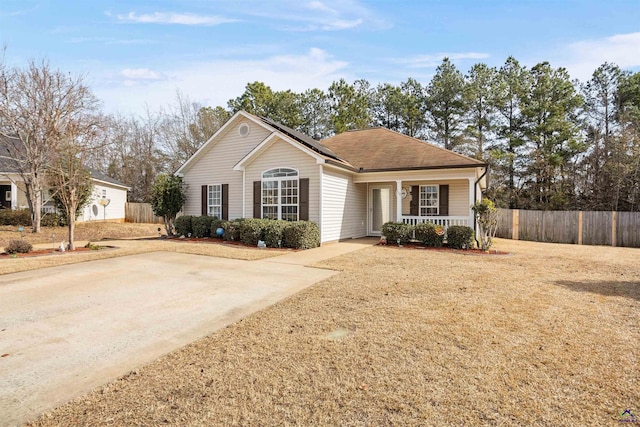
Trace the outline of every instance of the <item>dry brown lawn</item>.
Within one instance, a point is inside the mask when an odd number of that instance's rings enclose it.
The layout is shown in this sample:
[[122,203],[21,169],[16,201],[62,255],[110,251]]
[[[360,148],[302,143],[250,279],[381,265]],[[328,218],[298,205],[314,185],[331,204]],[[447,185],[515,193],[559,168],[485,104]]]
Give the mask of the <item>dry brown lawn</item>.
[[[115,246],[116,250],[105,250],[49,255],[48,256],[10,259],[0,259],[0,274],[4,274],[81,262],[156,251],[165,251],[186,253],[247,260],[256,260],[279,255],[287,252],[272,249],[264,250],[213,243],[199,243],[156,239],[158,224],[125,224],[92,222],[77,224],[76,246],[83,246],[89,241],[102,245]],[[65,235],[66,229],[61,227],[43,227],[42,232],[37,234],[26,232],[24,238],[39,248],[50,248],[52,244],[50,238],[52,232],[56,237]],[[0,249],[4,249],[9,240],[22,238],[15,227],[4,227],[0,228]],[[58,247],[62,238],[56,240],[55,247]],[[154,237],[144,241],[145,237]]]
[[[94,221],[92,222],[84,222],[76,224],[75,233],[75,239],[78,241],[96,241],[104,239],[116,239],[155,236],[159,235],[157,230],[160,225],[163,235],[165,233],[163,224],[142,224],[102,222]],[[24,238],[17,230],[18,226],[0,226],[0,250],[4,248],[10,240],[23,238],[33,244],[44,243],[51,244],[51,235],[55,235],[56,248],[62,240],[67,240],[68,231],[66,227],[42,227],[40,233],[32,233],[30,227],[24,227]]]
[[618,425],[619,413],[628,407],[640,414],[640,249],[572,246],[499,240],[497,248],[511,252],[509,256],[478,256],[387,247],[374,247],[329,260],[319,266],[343,272],[284,301],[172,353],[43,416],[32,426],[91,425],[450,425],[595,425]]

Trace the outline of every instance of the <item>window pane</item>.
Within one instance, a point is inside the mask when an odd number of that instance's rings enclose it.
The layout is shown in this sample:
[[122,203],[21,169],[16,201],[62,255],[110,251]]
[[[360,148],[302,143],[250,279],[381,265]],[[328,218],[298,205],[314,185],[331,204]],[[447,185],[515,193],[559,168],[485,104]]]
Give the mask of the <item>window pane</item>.
[[265,205],[278,205],[278,181],[263,181],[263,188],[262,192],[263,198],[262,203]]
[[263,206],[263,218],[266,219],[278,219],[278,206]]
[[421,186],[420,189],[420,212],[419,210],[421,216],[432,215],[438,215],[439,204],[438,197],[438,185],[429,185],[427,186]]
[[221,219],[222,186],[219,183],[215,185],[208,185],[208,216],[215,216]]
[[296,206],[283,206],[282,209],[282,218],[283,220],[292,221],[297,221],[298,219],[298,207]]
[[281,180],[281,187],[282,190],[281,195],[281,204],[286,205],[292,205],[298,203],[298,180]]
[[209,206],[208,215],[210,216],[214,216],[220,218],[221,218],[221,207],[219,206]]
[[298,176],[298,174],[295,170],[287,168],[275,168],[277,169],[272,169],[264,172],[263,174],[263,178],[289,177]]

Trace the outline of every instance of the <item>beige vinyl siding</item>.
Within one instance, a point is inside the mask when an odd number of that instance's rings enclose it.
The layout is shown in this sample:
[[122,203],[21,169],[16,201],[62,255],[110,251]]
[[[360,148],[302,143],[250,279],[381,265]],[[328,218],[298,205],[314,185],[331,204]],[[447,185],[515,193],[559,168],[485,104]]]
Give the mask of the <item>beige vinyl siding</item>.
[[255,156],[254,160],[249,163],[245,168],[246,178],[246,190],[245,195],[246,213],[246,217],[252,217],[253,213],[253,181],[262,181],[262,173],[269,169],[278,168],[290,168],[298,170],[299,175],[299,179],[305,178],[309,178],[309,220],[313,221],[319,224],[319,213],[320,175],[318,165],[313,157],[283,140],[277,139],[263,150]]
[[356,237],[366,236],[367,214],[367,184],[355,184],[350,174],[342,173],[324,168],[322,183],[322,210],[321,241],[325,242]]
[[[239,218],[243,216],[242,207],[242,190],[243,180],[241,171],[234,171],[233,167],[246,155],[270,134],[268,130],[247,119],[243,119],[229,127],[228,131],[219,136],[219,140],[206,152],[185,172],[184,181],[187,185],[187,199],[183,211],[185,215],[201,215],[201,186],[213,184],[229,184],[229,219]],[[238,134],[238,127],[243,123],[249,124],[250,130],[249,135],[243,137]],[[247,205],[247,216],[251,216],[251,206]]]
[[420,185],[449,185],[449,216],[468,216],[470,207],[469,204],[469,180],[451,180],[433,181],[403,181],[402,186],[407,189],[408,193],[407,197],[402,200],[402,209],[403,215],[410,215],[411,190],[411,186]]

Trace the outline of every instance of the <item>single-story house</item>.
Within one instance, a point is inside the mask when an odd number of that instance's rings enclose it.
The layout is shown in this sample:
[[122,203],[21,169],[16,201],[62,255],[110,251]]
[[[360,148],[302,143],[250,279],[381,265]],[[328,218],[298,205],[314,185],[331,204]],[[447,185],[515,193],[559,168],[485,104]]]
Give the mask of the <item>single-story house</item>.
[[[78,221],[107,220],[113,222],[125,222],[125,206],[127,198],[128,187],[114,179],[96,170],[89,169],[91,174],[94,187],[91,200],[77,219]],[[0,156],[0,209],[20,209],[29,208],[22,178],[10,160]],[[49,195],[46,191],[43,197],[44,202],[43,207],[43,212],[51,212],[56,211]]]
[[473,227],[475,222],[471,207],[481,196],[487,184],[487,165],[483,162],[383,128],[350,131],[319,141],[265,118],[239,111],[224,125],[176,172],[187,185],[187,199],[182,213],[189,215],[210,215],[225,219],[246,218],[261,218],[314,221],[319,225],[322,243],[344,239],[380,235],[382,225],[390,220],[414,224],[427,221],[443,225],[465,225]]

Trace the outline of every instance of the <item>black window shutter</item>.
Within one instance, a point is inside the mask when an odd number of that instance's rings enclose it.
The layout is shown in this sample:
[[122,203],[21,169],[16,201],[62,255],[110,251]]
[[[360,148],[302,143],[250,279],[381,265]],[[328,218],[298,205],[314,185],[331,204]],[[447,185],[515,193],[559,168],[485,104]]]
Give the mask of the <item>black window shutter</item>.
[[222,218],[220,219],[227,220],[229,219],[228,209],[229,211],[229,195],[228,193],[229,189],[229,185],[227,184],[222,184],[222,201],[221,212]]
[[410,211],[410,215],[413,216],[418,216],[419,214],[419,205],[420,191],[420,187],[418,186],[411,186],[411,194]]
[[439,216],[449,216],[449,185],[439,185]]
[[261,181],[254,181],[253,186],[253,218],[262,218],[261,205],[261,195],[262,191],[261,186]]
[[299,180],[299,220],[303,220],[308,221],[309,219],[309,178],[304,178]]
[[201,188],[201,215],[204,216],[208,215],[208,186],[206,185],[202,185]]

